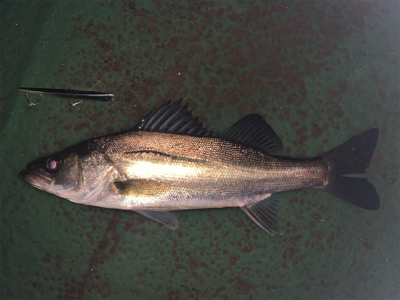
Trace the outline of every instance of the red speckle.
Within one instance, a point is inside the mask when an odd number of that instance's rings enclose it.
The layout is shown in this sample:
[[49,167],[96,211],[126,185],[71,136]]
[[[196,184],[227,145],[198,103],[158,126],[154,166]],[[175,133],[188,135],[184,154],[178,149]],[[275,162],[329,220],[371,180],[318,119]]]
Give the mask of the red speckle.
[[284,259],[291,259],[289,260],[293,259],[294,254],[300,251],[298,250],[300,249],[291,248],[287,248],[284,253],[282,257]]
[[378,89],[378,93],[381,99],[385,102],[387,102],[384,100],[387,100],[387,96],[385,91],[381,89]]
[[238,257],[230,257],[230,259],[229,260],[231,265],[236,266],[238,259]]
[[288,97],[287,103],[289,104],[293,103],[298,100],[298,97],[296,93],[294,92],[292,92]]
[[341,80],[337,85],[338,89],[339,90],[333,91],[330,92],[332,96],[337,97],[342,94],[347,92],[347,82],[345,80]]
[[308,115],[306,111],[299,109],[298,110],[297,108],[296,113],[301,116],[304,121],[306,119]]
[[300,242],[304,237],[304,236],[300,234],[301,235],[297,235],[291,238],[290,240],[291,244],[296,245],[300,243]]
[[321,222],[322,218],[320,214],[318,213],[314,213],[314,220],[317,222]]
[[242,294],[248,295],[252,289],[253,290],[255,288],[253,285],[245,281],[241,278],[240,277],[236,277],[235,281],[236,285],[236,289],[238,289],[239,293]]
[[312,135],[310,135],[314,138],[317,138],[323,134],[328,128],[329,127],[327,123],[323,123],[325,124],[321,127],[320,127],[315,123],[313,123]]

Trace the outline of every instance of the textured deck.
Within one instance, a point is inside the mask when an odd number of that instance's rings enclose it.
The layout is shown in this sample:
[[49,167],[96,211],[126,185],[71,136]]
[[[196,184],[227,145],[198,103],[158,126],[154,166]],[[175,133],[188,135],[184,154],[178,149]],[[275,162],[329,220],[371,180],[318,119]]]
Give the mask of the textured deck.
[[[142,1],[5,1],[0,2],[1,93],[0,97],[1,255],[1,279],[0,298],[5,299],[370,299],[399,299],[400,158],[399,149],[400,124],[399,57],[399,3],[395,1],[201,1]],[[37,190],[19,179],[17,175],[32,160],[89,138],[132,128],[150,110],[161,105],[165,99],[183,98],[212,131],[220,131],[248,113],[256,112],[263,115],[281,138],[285,146],[283,156],[306,157],[317,155],[343,142],[358,132],[377,126],[382,131],[368,175],[381,196],[381,210],[365,211],[319,191],[295,191],[280,194],[284,206],[281,215],[282,235],[271,237],[250,220],[240,209],[227,209],[177,212],[180,228],[172,231],[133,212],[117,211],[78,205]],[[115,93],[115,103],[86,103],[69,108],[66,100],[29,96],[33,102],[41,103],[28,111],[23,93],[16,91],[18,86],[89,89]]]

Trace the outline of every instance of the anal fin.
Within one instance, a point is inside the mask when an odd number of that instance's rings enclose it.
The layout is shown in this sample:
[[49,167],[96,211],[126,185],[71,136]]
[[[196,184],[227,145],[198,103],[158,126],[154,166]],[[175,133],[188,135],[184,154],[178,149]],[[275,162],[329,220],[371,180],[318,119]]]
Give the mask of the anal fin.
[[257,202],[240,207],[252,220],[264,230],[271,235],[279,232],[279,226],[277,221],[278,209],[278,202],[275,197],[270,197]]
[[166,211],[135,211],[138,213],[153,220],[162,224],[173,230],[177,229],[179,227],[179,223],[173,213]]

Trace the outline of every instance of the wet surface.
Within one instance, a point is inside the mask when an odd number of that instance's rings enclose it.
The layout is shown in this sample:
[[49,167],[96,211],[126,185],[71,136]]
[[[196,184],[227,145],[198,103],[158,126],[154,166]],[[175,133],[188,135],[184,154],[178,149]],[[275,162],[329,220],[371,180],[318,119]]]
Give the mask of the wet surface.
[[[262,298],[283,299],[394,299],[399,298],[399,142],[400,97],[399,86],[399,4],[395,1],[237,1],[200,1],[187,3],[183,1],[91,1],[27,2],[1,1],[1,80],[2,86],[0,110],[1,140],[1,299],[130,299],[258,299]],[[380,127],[380,139],[367,176],[382,197],[380,211],[364,211],[320,191],[306,190],[282,193],[281,235],[270,237],[255,224],[239,209],[228,209],[176,212],[181,227],[173,231],[135,213],[77,205],[37,190],[20,180],[17,174],[32,160],[89,138],[131,129],[152,109],[161,106],[166,99],[182,98],[210,130],[221,131],[244,115],[255,112],[262,114],[281,138],[285,146],[283,155],[298,157],[315,156],[372,127]],[[113,103],[88,102],[70,108],[66,100],[30,96],[30,100],[38,105],[26,111],[24,94],[16,90],[18,86],[99,90],[116,94]]]

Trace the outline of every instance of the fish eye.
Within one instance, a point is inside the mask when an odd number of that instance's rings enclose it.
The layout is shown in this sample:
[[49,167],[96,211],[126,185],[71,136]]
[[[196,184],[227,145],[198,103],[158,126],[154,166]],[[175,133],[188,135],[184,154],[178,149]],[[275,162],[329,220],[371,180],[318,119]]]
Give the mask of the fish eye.
[[54,158],[49,158],[46,162],[46,167],[47,171],[51,172],[55,172],[59,169],[61,165],[60,161]]

